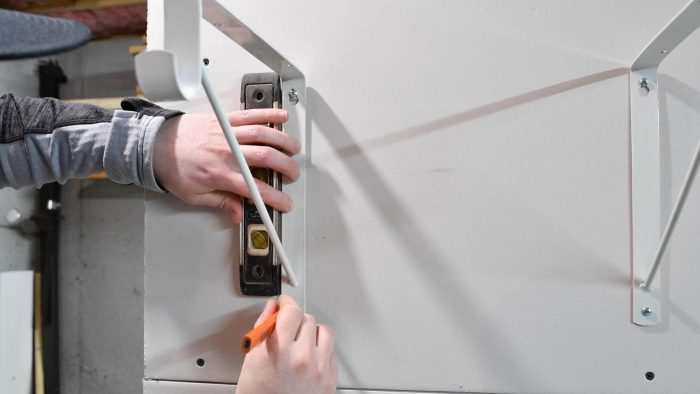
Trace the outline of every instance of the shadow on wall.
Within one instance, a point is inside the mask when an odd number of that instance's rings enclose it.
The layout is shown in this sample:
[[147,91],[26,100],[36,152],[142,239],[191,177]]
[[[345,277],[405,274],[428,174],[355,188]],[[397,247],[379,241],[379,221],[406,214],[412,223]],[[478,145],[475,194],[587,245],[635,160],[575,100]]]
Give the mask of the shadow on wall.
[[[453,115],[438,119],[416,126],[388,133],[380,137],[368,140],[360,145],[350,141],[337,141],[344,144],[339,146],[335,153],[342,158],[358,154],[362,154],[363,150],[375,149],[441,130],[456,125],[493,114],[534,101],[610,79],[630,73],[628,68],[616,68],[588,75],[559,83],[470,109]],[[310,87],[309,100],[314,104],[312,94],[319,95]],[[330,139],[334,136],[326,136]]]
[[[364,154],[363,150],[356,142],[349,131],[334,113],[331,107],[314,88],[307,88],[309,111],[312,121],[317,124],[320,130],[329,131],[325,136],[333,146],[350,147],[352,154],[356,156],[352,162],[352,166],[346,161],[349,171],[363,190],[366,195],[382,195],[382,203],[370,198],[378,215],[385,221],[391,223],[394,235],[410,253],[414,255],[416,261],[430,261],[431,265],[423,264],[416,264],[426,279],[431,281],[436,292],[442,302],[453,310],[477,310],[474,305],[469,305],[472,298],[457,277],[446,275],[436,275],[437,272],[449,272],[448,262],[436,258],[441,254],[431,246],[432,242],[423,234],[423,230],[415,223],[410,212],[402,205],[401,200],[385,183],[378,172]],[[479,337],[489,342],[492,352],[483,358],[491,363],[492,368],[504,368],[510,370],[513,382],[525,383],[530,379],[526,371],[519,370],[518,366],[509,361],[507,349],[503,348],[503,341],[493,337],[497,331],[488,326],[488,320],[474,317],[471,324],[463,329],[479,333]],[[351,384],[359,385],[363,383],[349,360],[339,347],[336,352],[342,364],[343,372],[352,380]],[[348,270],[351,264],[340,264],[346,266],[343,270],[344,278],[350,278],[357,281],[356,289],[361,289],[359,275],[355,272],[350,276]],[[349,154],[348,148],[339,148],[341,156]],[[459,318],[451,323],[460,326],[465,322]],[[369,301],[364,296],[362,304],[369,305]],[[394,141],[405,137],[394,137]],[[336,201],[341,196],[333,196]]]
[[[381,196],[381,198],[368,198],[378,216],[392,229],[392,234],[414,259],[411,268],[421,271],[421,276],[432,283],[431,287],[442,303],[452,310],[470,311],[472,318],[466,321],[456,315],[450,324],[474,332],[477,337],[488,343],[489,353],[478,355],[491,369],[508,370],[512,385],[523,387],[534,386],[533,377],[528,371],[508,357],[507,339],[498,337],[499,331],[477,313],[479,309],[474,303],[478,301],[455,275],[443,275],[449,273],[452,262],[441,260],[439,252],[402,202],[402,198],[389,187],[366,154],[369,150],[390,145],[496,113],[530,102],[627,74],[630,70],[626,68],[616,68],[556,84],[475,108],[413,127],[392,132],[359,144],[319,92],[312,88],[307,88],[309,121],[315,124],[332,146],[337,147],[333,153],[320,156],[318,160],[339,158],[366,196]],[[334,233],[325,234],[329,240],[310,237],[308,242],[335,242],[346,253],[343,264],[335,263],[326,269],[338,270],[334,275],[341,275],[345,283],[356,290],[353,296],[362,298],[356,305],[366,309],[350,311],[350,313],[367,320],[367,324],[373,324],[371,302],[361,293],[362,287],[357,269],[347,262],[357,261],[347,251],[351,249],[347,235],[349,230],[342,219],[339,205],[343,197],[332,176],[313,166],[313,156],[309,151],[309,189],[323,195],[326,214],[337,218],[332,222],[340,224],[338,229],[323,229]],[[603,279],[614,287],[628,286],[630,274],[616,269],[613,263],[592,255],[582,246],[570,251],[593,262],[598,267],[559,267],[556,272],[570,280],[595,282]],[[361,380],[351,362],[340,347],[337,351],[344,373],[350,380],[349,384],[362,385]],[[528,212],[526,207],[518,206],[516,201],[513,211],[514,215],[532,217],[542,215],[536,212]],[[561,233],[566,231],[551,223],[552,232]],[[327,256],[326,261],[337,261],[341,256]],[[314,285],[320,292],[333,290]],[[575,239],[568,239],[570,245],[576,245]],[[319,232],[310,227],[310,235]],[[547,234],[542,234],[543,242],[547,242]],[[342,328],[338,328],[339,336],[343,336]],[[537,220],[548,220],[539,216]],[[308,203],[313,204],[313,196]],[[431,264],[420,264],[427,261]]]
[[[659,92],[659,123],[661,159],[661,189],[667,192],[662,193],[665,197],[662,201],[662,211],[661,215],[663,223],[667,219],[678,195],[680,184],[675,189],[672,184],[673,174],[671,143],[673,136],[669,120],[669,110],[668,95],[673,96],[685,104],[691,109],[700,114],[700,91],[667,74],[659,74],[658,80]],[[665,274],[661,277],[664,302],[669,306],[663,309],[664,316],[659,329],[668,330],[669,316],[673,316],[694,332],[700,335],[700,323],[671,300],[671,271],[674,266],[670,251],[667,251],[662,268]],[[684,160],[689,167],[693,149],[689,147],[688,157]],[[678,171],[684,176],[687,168],[683,168]]]

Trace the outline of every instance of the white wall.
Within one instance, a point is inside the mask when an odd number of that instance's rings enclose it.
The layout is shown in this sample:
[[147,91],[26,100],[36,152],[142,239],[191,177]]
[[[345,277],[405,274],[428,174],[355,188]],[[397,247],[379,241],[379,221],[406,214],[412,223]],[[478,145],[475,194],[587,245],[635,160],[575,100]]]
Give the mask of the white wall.
[[[672,301],[665,325],[644,329],[630,323],[629,67],[637,54],[686,2],[479,1],[330,3],[321,1],[251,3],[231,0],[222,3],[307,74],[307,158],[307,220],[284,225],[308,233],[305,298],[307,309],[337,329],[342,388],[455,392],[590,393],[692,392],[698,383],[697,368],[700,340],[695,279],[700,272],[693,260],[698,220],[687,221],[686,249],[677,250],[669,281]],[[236,226],[173,201],[170,196],[151,196],[146,206],[146,378],[234,384],[241,357],[231,344],[257,310],[235,291],[237,245]],[[695,89],[668,88],[669,131],[679,121],[681,133],[664,155],[675,189],[698,125],[693,108]],[[209,67],[230,73],[216,81],[224,92],[234,88],[228,79],[249,71],[237,51],[217,42],[221,36],[205,28],[205,50],[230,57]],[[697,66],[697,32],[666,71],[692,87],[696,77],[687,77]],[[212,362],[199,369],[193,360],[203,355]],[[657,373],[653,383],[644,379],[647,370]]]

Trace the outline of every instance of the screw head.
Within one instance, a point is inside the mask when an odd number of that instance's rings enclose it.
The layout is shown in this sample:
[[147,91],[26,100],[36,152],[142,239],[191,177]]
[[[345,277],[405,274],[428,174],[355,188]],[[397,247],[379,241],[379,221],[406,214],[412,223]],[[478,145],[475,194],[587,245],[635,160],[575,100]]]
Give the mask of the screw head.
[[46,205],[46,209],[51,211],[55,211],[59,210],[61,206],[60,202],[59,202],[52,200],[48,200]]
[[647,78],[642,78],[639,82],[640,90],[639,88],[640,93],[642,96],[646,96],[648,95],[650,91],[649,84]]
[[649,307],[644,307],[641,312],[643,316],[648,316],[652,314],[653,312],[651,308]]
[[298,104],[299,100],[298,94],[296,90],[297,89],[292,88],[288,93],[288,97],[291,104],[295,105]]
[[12,208],[6,213],[6,217],[5,218],[8,224],[10,225],[14,225],[18,224],[21,220],[22,219],[22,215],[20,211],[16,209]]

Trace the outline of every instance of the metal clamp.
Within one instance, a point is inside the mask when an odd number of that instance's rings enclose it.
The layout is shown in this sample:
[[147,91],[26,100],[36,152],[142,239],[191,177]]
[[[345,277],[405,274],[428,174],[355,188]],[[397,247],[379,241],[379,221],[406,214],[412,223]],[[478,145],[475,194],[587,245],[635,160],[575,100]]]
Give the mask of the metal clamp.
[[658,269],[691,185],[700,160],[700,143],[671,215],[661,236],[660,139],[659,122],[658,67],[668,54],[700,26],[700,0],[693,0],[688,3],[645,48],[631,66],[630,75],[631,144],[632,162],[632,237],[633,246],[632,323],[642,326],[649,326],[657,324],[661,321],[661,305]]

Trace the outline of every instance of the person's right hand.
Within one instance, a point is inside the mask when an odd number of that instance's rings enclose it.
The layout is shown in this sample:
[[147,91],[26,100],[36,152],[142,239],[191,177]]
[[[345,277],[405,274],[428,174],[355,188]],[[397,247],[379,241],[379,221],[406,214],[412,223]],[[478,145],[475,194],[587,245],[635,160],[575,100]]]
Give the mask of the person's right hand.
[[[333,351],[335,336],[333,331],[329,327],[317,324],[314,316],[304,313],[291,297],[283,295],[279,299],[279,311],[274,331],[266,340],[248,353],[245,359],[238,383],[236,394],[329,394],[334,392],[337,384],[338,370],[337,362]],[[256,327],[277,310],[278,304],[270,299],[255,325]]]
[[[241,197],[250,197],[250,193],[236,163],[216,117],[212,114],[185,114],[167,120],[158,132],[154,147],[154,168],[157,181],[168,191],[186,203],[223,209],[238,223],[242,220],[243,212]],[[301,148],[299,142],[289,135],[260,124],[287,122],[288,113],[280,109],[253,109],[229,113],[228,118],[249,167],[267,168],[281,173],[289,180],[293,181],[299,178],[300,172],[298,165],[290,156],[299,153]],[[286,194],[262,182],[255,180],[265,204],[283,212],[289,212],[293,207],[293,202]]]

